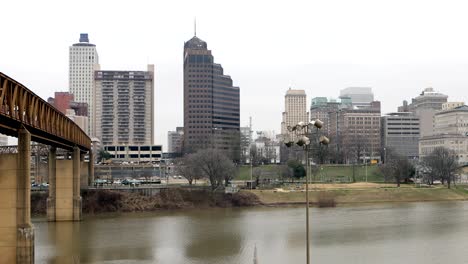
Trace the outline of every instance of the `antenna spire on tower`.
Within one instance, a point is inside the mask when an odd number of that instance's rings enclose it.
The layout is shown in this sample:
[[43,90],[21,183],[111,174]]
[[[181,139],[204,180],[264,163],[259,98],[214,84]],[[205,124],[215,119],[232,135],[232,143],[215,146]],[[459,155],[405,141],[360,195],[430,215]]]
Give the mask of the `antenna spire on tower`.
[[194,19],[194,36],[196,36],[196,16]]

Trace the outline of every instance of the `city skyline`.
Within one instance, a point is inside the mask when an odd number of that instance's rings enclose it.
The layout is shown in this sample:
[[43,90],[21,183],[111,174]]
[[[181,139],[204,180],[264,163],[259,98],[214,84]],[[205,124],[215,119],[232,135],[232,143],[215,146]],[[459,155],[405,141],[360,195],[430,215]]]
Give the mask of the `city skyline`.
[[[255,15],[261,11],[262,3],[255,3],[245,12],[243,22],[234,17],[245,8],[247,3],[242,2],[232,7],[232,14],[211,14],[195,4],[189,3],[186,11],[180,10],[173,4],[153,4],[160,16],[139,16],[133,21],[118,21],[119,15],[134,7],[116,7],[116,15],[109,17],[108,21],[116,24],[115,30],[91,17],[99,17],[97,11],[91,10],[89,22],[78,19],[87,6],[77,7],[77,13],[58,12],[49,18],[27,10],[25,15],[37,20],[35,24],[20,22],[5,31],[17,41],[3,44],[1,70],[28,87],[45,100],[56,91],[68,91],[68,47],[77,41],[78,33],[88,33],[92,43],[98,46],[102,69],[143,69],[142,65],[153,63],[156,69],[155,92],[159,94],[155,99],[155,144],[163,144],[167,149],[167,132],[183,123],[183,106],[180,99],[183,95],[183,84],[181,54],[180,50],[186,40],[193,35],[193,17],[197,15],[198,35],[210,44],[226,71],[236,79],[236,85],[242,87],[241,98],[241,125],[247,125],[249,116],[253,117],[254,130],[271,130],[280,131],[280,124],[284,90],[290,87],[307,91],[307,109],[313,96],[338,97],[339,90],[353,86],[372,87],[376,100],[382,101],[382,114],[395,111],[402,101],[417,96],[423,88],[431,87],[449,96],[449,101],[468,101],[468,94],[463,92],[468,85],[465,71],[468,67],[468,54],[464,48],[468,44],[468,40],[460,34],[468,19],[462,16],[463,2],[455,6],[417,1],[408,4],[397,2],[380,6],[372,2],[360,1],[352,3],[340,2],[344,11],[337,11],[331,7],[339,1],[331,3],[316,3],[311,14],[305,11],[311,10],[312,4],[301,4],[284,7],[272,4],[270,14],[265,14],[263,22],[255,21]],[[9,10],[20,9],[18,3],[6,3]],[[149,25],[131,32],[126,30],[138,24]],[[0,18],[5,23],[13,19],[9,13]],[[432,19],[448,12],[453,12],[445,19]],[[160,12],[177,10],[171,18]],[[401,18],[399,22],[391,20],[396,14]],[[212,3],[214,9],[222,7],[220,3]],[[65,11],[65,6],[58,4],[56,9]],[[57,19],[62,22],[63,26],[55,27]],[[366,11],[360,11],[359,6],[367,5]],[[366,24],[371,18],[376,26]],[[283,15],[288,12],[296,16]],[[418,34],[412,33],[418,28]]]

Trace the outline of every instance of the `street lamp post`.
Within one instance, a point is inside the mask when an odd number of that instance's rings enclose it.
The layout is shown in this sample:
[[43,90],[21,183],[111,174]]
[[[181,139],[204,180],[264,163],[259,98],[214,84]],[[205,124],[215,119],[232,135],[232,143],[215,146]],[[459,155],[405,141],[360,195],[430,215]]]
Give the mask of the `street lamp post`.
[[[323,126],[323,121],[317,119],[308,123],[300,122],[294,127],[288,126],[288,131],[293,132],[297,136],[294,140],[290,139],[285,142],[286,147],[290,147],[296,144],[304,149],[306,156],[306,263],[309,264],[310,260],[309,229],[309,173],[310,161],[309,157],[310,143],[310,139],[306,136],[309,136],[309,132],[314,126],[317,130],[316,136],[318,136],[318,129],[321,129]],[[318,139],[319,147],[320,144],[327,145],[329,144],[329,140],[326,136],[322,136]]]

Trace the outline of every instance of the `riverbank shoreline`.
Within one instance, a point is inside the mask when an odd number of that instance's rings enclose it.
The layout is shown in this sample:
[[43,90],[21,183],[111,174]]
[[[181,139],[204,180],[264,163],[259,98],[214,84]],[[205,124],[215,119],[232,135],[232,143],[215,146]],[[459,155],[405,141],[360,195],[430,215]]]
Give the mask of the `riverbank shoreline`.
[[[405,186],[400,188],[390,187],[385,185],[381,186],[377,185],[365,188],[350,188],[346,189],[320,188],[309,190],[309,201],[312,206],[325,207],[320,205],[324,200],[333,200],[333,206],[342,206],[360,204],[387,203],[427,202],[450,201],[468,201],[468,190],[464,187],[456,187],[449,189],[442,187],[420,188],[412,186]],[[305,191],[299,190],[286,191],[279,189],[277,190],[248,190],[256,195],[262,204],[266,206],[280,206],[301,205],[305,205]]]
[[[146,196],[134,193],[104,190],[82,190],[83,208],[83,213],[91,215],[103,213],[124,212],[146,212],[166,210],[182,210],[216,208],[245,207],[288,207],[305,205],[305,190],[285,190],[281,189],[271,190],[243,190],[233,194],[215,193],[205,190],[195,190],[171,189],[152,196]],[[365,188],[323,188],[316,188],[309,191],[309,201],[311,207],[338,207],[364,204],[391,203],[430,202],[455,201],[468,201],[468,190],[464,187],[456,187],[449,189],[442,187],[422,188],[408,187],[394,188],[387,185],[370,185]],[[46,214],[46,205],[47,193],[36,193],[32,195],[31,210],[32,215],[39,216]]]

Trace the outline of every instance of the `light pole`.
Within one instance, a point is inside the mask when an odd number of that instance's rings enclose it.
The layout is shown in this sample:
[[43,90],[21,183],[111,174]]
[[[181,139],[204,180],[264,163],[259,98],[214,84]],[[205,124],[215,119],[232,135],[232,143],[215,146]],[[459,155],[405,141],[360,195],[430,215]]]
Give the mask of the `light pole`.
[[[300,122],[296,125],[294,127],[288,126],[288,131],[293,132],[297,137],[288,140],[284,143],[287,147],[291,147],[296,144],[304,149],[306,156],[306,263],[309,264],[310,262],[309,227],[309,173],[310,161],[309,157],[310,143],[310,139],[308,138],[310,130],[314,127],[317,129],[316,137],[318,134],[318,129],[321,129],[323,126],[323,121],[317,119],[308,123]],[[318,144],[329,145],[329,140],[326,136],[321,136],[318,140]]]

